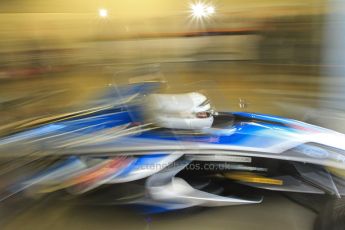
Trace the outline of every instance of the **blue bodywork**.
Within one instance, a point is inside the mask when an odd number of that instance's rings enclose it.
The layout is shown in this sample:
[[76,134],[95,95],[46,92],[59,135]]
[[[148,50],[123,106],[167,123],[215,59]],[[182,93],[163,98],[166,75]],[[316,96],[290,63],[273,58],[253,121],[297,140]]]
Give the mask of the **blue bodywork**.
[[[191,131],[162,128],[145,122],[144,116],[145,106],[141,99],[147,94],[151,93],[160,84],[154,83],[146,83],[117,88],[112,88],[99,99],[95,100],[89,104],[98,108],[67,115],[55,118],[42,124],[31,127],[0,139],[0,153],[12,156],[23,156],[33,153],[44,153],[44,156],[59,155],[63,160],[22,181],[11,189],[12,193],[19,192],[35,184],[47,186],[52,181],[64,184],[73,173],[77,173],[89,167],[82,157],[97,158],[103,157],[105,161],[113,156],[125,155],[131,159],[126,166],[107,178],[101,178],[102,183],[121,183],[146,178],[164,169],[150,168],[148,167],[167,163],[169,165],[185,154],[215,154],[276,159],[308,163],[345,169],[345,140],[344,135],[319,127],[294,120],[270,115],[241,112],[220,112],[214,115],[214,127]],[[149,207],[148,212],[157,212],[199,205],[181,198],[181,202],[177,198],[157,200],[146,196],[130,204]],[[241,203],[245,204],[262,202],[260,200],[252,201],[232,198],[228,200],[218,197],[210,196],[198,190],[194,198],[198,202],[205,198],[205,203],[219,199],[223,202],[232,204]],[[165,189],[159,186],[153,189]],[[187,185],[187,191],[192,190]]]
[[[187,133],[176,130],[158,129],[142,129],[141,126],[145,124],[142,113],[146,109],[139,103],[137,101],[121,104],[92,112],[78,114],[69,118],[58,119],[0,139],[0,148],[15,146],[17,144],[26,142],[32,145],[35,144],[45,148],[49,147],[52,143],[58,143],[73,139],[91,135],[96,138],[109,130],[108,136],[116,136],[117,133],[126,129],[130,130],[137,126],[139,131],[130,133],[128,136],[122,134],[121,138],[108,138],[97,143],[97,147],[104,146],[114,146],[128,142],[130,145],[133,142],[149,140],[155,140],[159,143],[171,143],[192,142],[213,145],[232,146],[250,148],[257,148],[259,152],[281,143],[289,141],[300,141],[295,138],[299,135],[304,136],[317,133],[328,132],[328,130],[301,122],[295,120],[269,115],[240,112],[227,112],[219,113],[223,116],[227,116],[231,124],[226,124],[220,127],[202,130],[194,133]],[[157,83],[144,83],[109,91],[104,98],[109,102],[111,98],[115,102],[119,97],[124,98],[134,95],[139,95],[139,98],[148,93],[157,87]]]

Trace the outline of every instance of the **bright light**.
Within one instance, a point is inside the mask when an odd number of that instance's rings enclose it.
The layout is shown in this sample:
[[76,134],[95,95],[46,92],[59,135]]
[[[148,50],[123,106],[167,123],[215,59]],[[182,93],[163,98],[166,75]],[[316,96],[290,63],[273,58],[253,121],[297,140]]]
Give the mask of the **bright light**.
[[200,3],[195,3],[197,4],[192,4],[191,7],[192,11],[192,15],[197,18],[200,18],[206,16],[206,6],[204,4]]
[[192,17],[198,19],[199,19],[203,18],[208,17],[215,13],[215,7],[211,5],[208,5],[204,3],[200,2],[195,2],[197,3],[193,3],[190,5]]
[[105,9],[100,9],[99,12],[99,16],[103,18],[107,17],[108,15],[108,11]]
[[208,6],[206,9],[207,14],[211,15],[211,14],[215,13],[215,8],[212,6]]

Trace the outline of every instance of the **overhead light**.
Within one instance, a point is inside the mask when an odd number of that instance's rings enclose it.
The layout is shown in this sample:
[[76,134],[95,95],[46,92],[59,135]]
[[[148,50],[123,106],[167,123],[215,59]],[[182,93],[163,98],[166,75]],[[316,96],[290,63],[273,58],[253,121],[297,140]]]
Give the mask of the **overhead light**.
[[199,3],[192,4],[191,7],[193,17],[198,18],[200,18],[206,16],[206,8],[204,4],[199,2]]
[[210,15],[215,13],[215,9],[214,6],[208,6],[206,9],[207,14],[209,14]]
[[99,9],[99,16],[103,18],[106,18],[108,15],[108,11],[105,9]]
[[202,2],[196,2],[191,4],[190,5],[190,10],[193,18],[200,19],[208,17],[215,13],[215,7],[211,5],[206,4]]

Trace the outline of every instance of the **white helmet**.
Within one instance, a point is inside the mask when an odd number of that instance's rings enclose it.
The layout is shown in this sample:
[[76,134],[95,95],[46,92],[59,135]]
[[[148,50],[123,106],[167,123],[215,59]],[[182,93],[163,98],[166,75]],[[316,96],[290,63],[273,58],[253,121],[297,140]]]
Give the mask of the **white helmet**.
[[213,118],[210,104],[206,96],[202,95],[203,94],[192,92],[194,93],[178,94],[152,94],[148,96],[147,105],[148,111],[148,115],[152,121],[154,123],[162,127],[168,128],[179,129],[197,129],[210,128],[213,122]]

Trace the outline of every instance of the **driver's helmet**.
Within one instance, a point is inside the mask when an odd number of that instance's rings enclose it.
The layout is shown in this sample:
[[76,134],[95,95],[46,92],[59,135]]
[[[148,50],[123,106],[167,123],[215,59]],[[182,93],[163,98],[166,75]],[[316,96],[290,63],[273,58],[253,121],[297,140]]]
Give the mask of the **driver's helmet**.
[[147,105],[147,114],[150,121],[156,124],[161,127],[176,129],[202,129],[211,127],[213,122],[213,112],[211,106],[207,97],[202,94],[193,92],[194,93],[178,94],[152,94],[148,96]]

